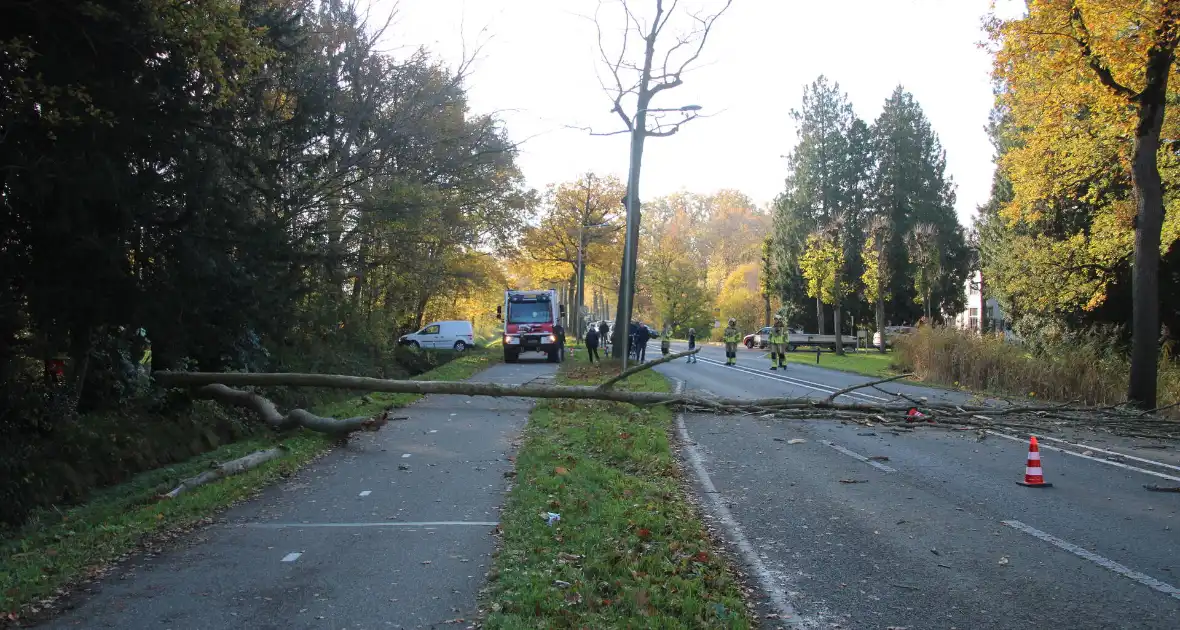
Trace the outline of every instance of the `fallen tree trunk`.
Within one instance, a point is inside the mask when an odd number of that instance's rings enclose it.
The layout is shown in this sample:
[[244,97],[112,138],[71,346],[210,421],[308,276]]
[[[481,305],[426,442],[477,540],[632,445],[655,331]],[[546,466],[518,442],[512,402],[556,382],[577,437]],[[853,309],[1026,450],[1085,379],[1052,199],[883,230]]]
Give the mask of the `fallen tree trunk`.
[[231,461],[216,465],[210,470],[203,472],[199,475],[181,481],[179,485],[171,491],[160,496],[160,499],[173,499],[192,489],[226,477],[239,474],[255,468],[269,461],[279,458],[287,453],[287,449],[281,445],[274,448],[258,451]]
[[[275,427],[295,425],[345,434],[355,430],[380,428],[385,419],[358,418],[342,420],[318,418],[299,409],[283,416],[263,397],[226,386],[301,386],[418,394],[589,400],[602,400],[641,405],[669,405],[687,411],[799,419],[821,419],[908,426],[926,426],[930,421],[967,427],[1015,429],[1041,431],[1065,425],[1084,426],[1147,437],[1174,439],[1180,434],[1180,423],[1164,418],[1143,416],[1141,412],[1129,412],[1120,407],[1097,408],[1057,405],[975,406],[904,398],[907,404],[839,403],[832,399],[786,398],[742,399],[704,397],[669,393],[620,391],[599,386],[517,385],[465,382],[388,380],[356,376],[286,373],[219,373],[157,372],[154,376],[161,385],[199,387],[199,391],[229,403],[252,408]],[[916,407],[924,416],[919,423],[911,424],[909,410]],[[836,392],[842,395],[863,387],[875,387],[876,381]],[[657,363],[639,366],[647,370]],[[308,422],[304,414],[317,420]]]
[[[223,380],[217,379],[194,390],[197,396],[215,400],[229,406],[243,407],[252,411],[271,427],[277,430],[285,430],[300,427],[323,433],[338,435],[346,435],[359,430],[375,431],[381,428],[388,420],[388,411],[375,417],[369,416],[341,419],[318,416],[302,409],[294,409],[285,414],[281,413],[271,401],[258,394],[231,388]],[[168,373],[157,373],[157,381],[160,374]]]

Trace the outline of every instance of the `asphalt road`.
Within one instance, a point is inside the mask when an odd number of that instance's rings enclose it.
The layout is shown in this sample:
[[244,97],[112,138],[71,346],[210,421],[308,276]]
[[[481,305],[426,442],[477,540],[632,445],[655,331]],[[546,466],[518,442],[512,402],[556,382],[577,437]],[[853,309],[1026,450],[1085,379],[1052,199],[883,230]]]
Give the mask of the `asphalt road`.
[[[356,436],[348,447],[336,450],[284,483],[267,489],[260,498],[229,511],[220,522],[186,539],[180,547],[155,557],[137,557],[48,625],[52,628],[178,629],[415,628],[456,627],[454,619],[472,619],[495,544],[493,533],[507,485],[503,473],[513,468],[507,457],[532,405],[528,400],[431,396],[401,413],[409,419],[393,422],[377,433]],[[556,366],[541,362],[494,366],[471,380],[506,384],[549,379]]]
[[[742,417],[689,416],[683,420],[690,439],[685,451],[698,453],[718,506],[711,515],[720,525],[731,519],[728,538],[756,555],[750,574],[762,576],[765,596],[777,591],[795,616],[795,627],[872,629],[1081,628],[1180,628],[1180,494],[1147,492],[1144,484],[1180,486],[1180,467],[1171,451],[1137,449],[1139,442],[1076,433],[1064,437],[1074,445],[1042,439],[1042,463],[1052,488],[1030,489],[1014,483],[1022,478],[1028,448],[1025,440],[943,429],[902,433],[835,422],[794,422]],[[871,378],[792,364],[786,372],[770,372],[763,352],[739,349],[739,368],[724,367],[723,349],[706,346],[694,366],[681,361],[656,368],[693,390],[724,397],[826,396],[834,390]],[[963,394],[888,383],[882,389],[927,397],[966,398]],[[863,400],[886,401],[891,396],[872,389],[843,400]],[[782,612],[770,599],[763,603],[765,614]],[[886,456],[888,461],[863,461],[871,456]],[[1138,459],[1116,458],[1117,451]],[[1052,444],[1072,452],[1049,450]]]

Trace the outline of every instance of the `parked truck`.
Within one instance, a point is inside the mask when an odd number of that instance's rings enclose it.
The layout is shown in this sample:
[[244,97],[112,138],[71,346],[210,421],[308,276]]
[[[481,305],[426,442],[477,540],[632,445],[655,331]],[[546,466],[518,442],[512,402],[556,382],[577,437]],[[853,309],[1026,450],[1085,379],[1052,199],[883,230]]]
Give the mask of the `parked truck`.
[[[788,329],[788,336],[787,351],[793,351],[801,347],[816,347],[834,350],[836,345],[835,334],[825,335],[804,332],[798,329]],[[769,345],[769,335],[772,327],[764,327],[757,332],[746,336],[745,345],[749,348],[766,349]],[[858,345],[856,337],[851,334],[844,334],[841,340],[843,346],[848,349],[855,349]],[[863,347],[866,333],[862,330],[861,337]]]
[[545,354],[550,362],[562,361],[562,351],[553,328],[565,314],[564,305],[559,304],[557,290],[506,290],[503,305],[497,307],[497,318],[504,322],[503,339],[504,360],[508,363],[518,362],[522,352],[537,352]]

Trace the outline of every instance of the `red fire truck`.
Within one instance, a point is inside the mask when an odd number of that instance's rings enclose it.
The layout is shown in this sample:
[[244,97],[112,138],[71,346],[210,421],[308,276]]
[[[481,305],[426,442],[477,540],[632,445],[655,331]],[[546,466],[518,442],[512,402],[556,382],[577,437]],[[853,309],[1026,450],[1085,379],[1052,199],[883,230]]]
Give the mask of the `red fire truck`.
[[497,307],[497,318],[504,322],[503,340],[504,360],[509,363],[516,362],[522,352],[538,352],[547,354],[549,362],[558,362],[562,359],[557,337],[554,333],[554,327],[565,314],[565,307],[559,303],[557,290],[539,290],[525,291],[507,290],[505,294],[504,304]]

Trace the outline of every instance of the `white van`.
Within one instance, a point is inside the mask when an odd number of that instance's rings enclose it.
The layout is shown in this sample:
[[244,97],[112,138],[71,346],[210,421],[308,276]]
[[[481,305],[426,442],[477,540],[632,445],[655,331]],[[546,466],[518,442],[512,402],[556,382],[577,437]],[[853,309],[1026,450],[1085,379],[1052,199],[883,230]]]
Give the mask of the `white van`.
[[401,345],[408,345],[415,348],[432,349],[451,349],[462,352],[474,345],[474,336],[472,323],[468,321],[454,320],[431,322],[416,332],[401,337],[398,342]]

